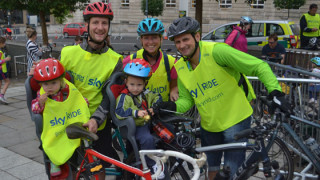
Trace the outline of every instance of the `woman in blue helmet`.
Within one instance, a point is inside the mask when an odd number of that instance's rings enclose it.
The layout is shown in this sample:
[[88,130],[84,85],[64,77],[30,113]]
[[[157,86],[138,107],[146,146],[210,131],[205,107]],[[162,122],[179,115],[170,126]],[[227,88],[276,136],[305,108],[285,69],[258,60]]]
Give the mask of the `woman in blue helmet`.
[[137,32],[140,37],[142,48],[135,53],[127,57],[123,61],[123,68],[131,60],[137,58],[142,58],[150,63],[153,74],[148,83],[146,88],[154,92],[161,94],[164,102],[169,100],[174,101],[178,99],[177,74],[173,66],[176,59],[169,55],[168,55],[161,50],[161,44],[163,40],[162,36],[164,32],[164,27],[161,21],[155,18],[146,18],[139,23],[138,27]]
[[[136,127],[136,131],[135,136],[136,140],[139,145],[141,150],[147,150],[156,149],[153,135],[151,135],[149,125],[150,127],[149,120],[150,118],[148,112],[153,113],[153,109],[152,107],[155,103],[159,103],[162,99],[159,93],[156,93],[145,89],[146,84],[152,73],[150,64],[143,59],[133,59],[128,62],[124,68],[124,72],[127,76],[125,80],[126,88],[124,89],[116,100],[117,104],[115,112],[117,117],[120,119],[125,119],[129,117],[133,117],[135,121]],[[152,168],[153,172],[156,172],[157,166],[155,162],[149,158],[146,158],[147,165]],[[157,178],[162,179],[164,178],[164,174],[162,171]]]
[[240,20],[240,24],[239,26],[235,26],[234,25],[233,30],[226,39],[225,42],[226,43],[233,47],[235,47],[234,48],[246,53],[248,52],[246,34],[249,29],[250,29],[253,22],[251,18],[247,16],[242,16]]

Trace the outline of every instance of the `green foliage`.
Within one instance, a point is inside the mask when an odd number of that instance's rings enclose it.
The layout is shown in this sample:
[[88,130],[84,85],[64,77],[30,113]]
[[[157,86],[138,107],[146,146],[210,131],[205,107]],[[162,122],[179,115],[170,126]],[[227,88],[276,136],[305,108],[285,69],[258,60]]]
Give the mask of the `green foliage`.
[[141,9],[143,13],[143,14],[153,16],[151,17],[158,16],[162,15],[163,11],[163,9],[164,5],[163,0],[148,0],[148,14],[145,14],[146,10],[146,0],[142,0],[141,3]]
[[304,5],[306,2],[306,0],[274,0],[274,5],[276,8],[285,9],[297,9]]
[[84,8],[83,3],[87,3],[87,0],[1,0],[0,3],[0,8],[12,10],[26,10],[31,14],[35,14],[39,15],[41,11],[42,12],[46,14],[50,14],[54,16],[59,20],[65,20],[65,19],[70,12],[74,12],[78,9]]

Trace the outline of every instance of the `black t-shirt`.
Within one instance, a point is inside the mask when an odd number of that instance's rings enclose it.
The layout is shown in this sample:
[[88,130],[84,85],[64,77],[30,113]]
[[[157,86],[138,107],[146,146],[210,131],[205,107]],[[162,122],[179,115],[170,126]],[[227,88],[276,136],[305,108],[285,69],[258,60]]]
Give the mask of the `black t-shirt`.
[[265,55],[271,57],[278,57],[282,54],[286,54],[286,50],[285,50],[284,46],[278,43],[274,49],[271,49],[269,45],[270,44],[265,45],[262,50],[262,55]]

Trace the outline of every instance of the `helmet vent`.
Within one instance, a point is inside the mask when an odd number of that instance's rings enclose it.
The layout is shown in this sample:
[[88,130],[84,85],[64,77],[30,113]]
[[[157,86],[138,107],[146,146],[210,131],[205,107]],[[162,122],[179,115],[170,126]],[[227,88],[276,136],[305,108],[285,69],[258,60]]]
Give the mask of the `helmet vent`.
[[57,67],[55,65],[53,68],[53,73],[56,74]]
[[44,76],[41,69],[39,69],[39,74],[43,77]]
[[50,74],[49,67],[50,66],[46,66],[45,69],[48,75]]

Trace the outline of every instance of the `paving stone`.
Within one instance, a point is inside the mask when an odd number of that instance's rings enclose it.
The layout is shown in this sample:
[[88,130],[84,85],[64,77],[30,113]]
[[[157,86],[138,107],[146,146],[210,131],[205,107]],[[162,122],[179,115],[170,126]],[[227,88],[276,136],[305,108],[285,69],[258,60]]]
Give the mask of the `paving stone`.
[[48,179],[48,177],[46,173],[43,173],[39,174],[35,176],[28,178],[25,179],[27,180],[41,180]]
[[2,125],[2,123],[0,123],[0,135],[3,134],[12,133],[10,132],[15,132],[16,130],[12,128],[8,127]]
[[0,169],[0,179],[5,180],[19,180],[19,179],[15,177],[4,171],[1,171]]
[[35,140],[31,140],[23,143],[8,147],[8,150],[10,150],[25,157],[32,159],[40,155],[42,155],[42,151],[38,148],[40,144],[39,141]]
[[2,114],[3,113],[12,111],[16,109],[16,108],[6,105],[4,105],[0,103],[0,113]]
[[26,120],[21,122],[31,122],[31,120],[29,112],[27,108],[23,109],[16,109],[16,107],[14,111],[11,111],[3,113],[1,114],[17,119],[23,119]]
[[[25,108],[27,108],[27,105],[25,101],[22,101],[20,100],[15,99],[13,100],[17,100],[17,102],[11,102],[8,100],[10,103],[7,105],[10,106],[20,109]],[[12,99],[14,98],[10,98]]]
[[18,144],[33,140],[36,140],[37,138],[34,127],[27,127],[29,128],[22,129],[18,131],[14,132],[7,133],[0,136],[0,146],[3,147],[9,147]]
[[10,128],[18,130],[23,129],[34,126],[34,123],[30,120],[20,120],[23,118],[17,119],[19,118],[15,118],[15,119],[1,123],[3,126],[10,127]]
[[44,166],[36,162],[32,161],[31,162],[25,163],[19,166],[17,166],[14,168],[9,169],[6,171],[16,177],[20,178],[21,179],[25,179],[33,177],[43,173],[45,170]]
[[7,149],[2,147],[0,147],[0,159],[8,156],[9,156],[16,154]]
[[[0,114],[0,123],[11,120],[14,118],[3,115]],[[1,132],[1,131],[0,130],[0,132]]]
[[15,99],[23,100],[26,101],[26,95],[22,95],[18,96],[14,96]]
[[17,154],[12,154],[14,155],[7,156],[0,159],[0,169],[5,170],[8,172],[8,170],[17,168],[17,167],[27,163],[32,162],[31,160],[22,156]]
[[7,100],[9,102],[8,106],[9,106],[13,103],[20,102],[22,101],[18,99],[16,99],[13,97],[8,97]]

